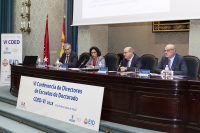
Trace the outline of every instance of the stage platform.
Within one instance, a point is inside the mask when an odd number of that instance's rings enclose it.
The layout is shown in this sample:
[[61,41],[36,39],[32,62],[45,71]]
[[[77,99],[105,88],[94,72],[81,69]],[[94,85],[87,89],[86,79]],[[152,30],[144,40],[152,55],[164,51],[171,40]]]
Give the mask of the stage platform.
[[[106,121],[101,120],[99,132],[98,132],[84,128],[67,123],[57,120],[43,116],[28,112],[21,110],[20,110],[15,107],[17,102],[17,97],[12,96],[9,91],[10,90],[10,86],[2,86],[0,87],[0,132],[7,133],[23,133],[22,131],[27,131],[30,133],[31,131],[35,133],[40,133],[44,132],[53,133],[163,133],[161,132],[155,131],[138,128],[124,125]],[[20,125],[18,127],[16,123],[15,124],[13,123],[16,122]],[[4,120],[4,124],[1,124],[2,121],[3,122]],[[13,124],[16,126],[12,126]],[[6,125],[10,125],[10,126],[6,126]]]

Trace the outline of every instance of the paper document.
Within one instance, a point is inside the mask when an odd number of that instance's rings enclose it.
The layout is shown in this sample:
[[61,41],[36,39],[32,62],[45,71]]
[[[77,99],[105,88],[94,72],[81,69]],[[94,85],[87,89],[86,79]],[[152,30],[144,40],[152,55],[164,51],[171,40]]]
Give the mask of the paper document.
[[136,73],[132,71],[128,71],[126,72],[117,72],[120,73],[127,74],[132,73]]
[[70,70],[81,70],[78,68],[67,68]]
[[140,76],[149,76],[149,74],[137,74]]

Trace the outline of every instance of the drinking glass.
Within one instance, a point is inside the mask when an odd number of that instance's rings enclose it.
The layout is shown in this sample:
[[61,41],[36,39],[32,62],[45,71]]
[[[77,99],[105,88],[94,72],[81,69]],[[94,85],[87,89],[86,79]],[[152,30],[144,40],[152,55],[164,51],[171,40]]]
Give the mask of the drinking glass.
[[139,68],[135,68],[135,73],[138,74],[140,73],[140,69]]

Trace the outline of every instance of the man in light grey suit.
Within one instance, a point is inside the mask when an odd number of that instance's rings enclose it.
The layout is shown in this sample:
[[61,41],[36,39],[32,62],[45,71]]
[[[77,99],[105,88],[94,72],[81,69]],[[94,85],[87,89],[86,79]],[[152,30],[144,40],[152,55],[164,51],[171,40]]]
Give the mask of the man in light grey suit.
[[155,69],[154,72],[160,74],[165,73],[165,72],[164,68],[165,70],[166,65],[168,65],[170,71],[168,71],[169,74],[180,75],[187,75],[187,65],[183,56],[179,55],[176,53],[176,49],[174,45],[172,44],[168,44],[165,48],[164,53],[165,51],[165,56],[163,56],[161,60]]
[[106,66],[104,57],[101,56],[101,54],[100,50],[96,47],[91,47],[89,52],[90,54],[90,58],[86,65],[87,68],[94,68],[105,67]]

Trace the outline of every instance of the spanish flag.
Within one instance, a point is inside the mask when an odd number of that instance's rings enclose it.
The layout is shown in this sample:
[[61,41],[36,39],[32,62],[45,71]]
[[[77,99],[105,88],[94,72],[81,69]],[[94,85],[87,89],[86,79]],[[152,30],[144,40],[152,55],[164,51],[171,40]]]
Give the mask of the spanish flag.
[[65,20],[66,16],[64,16],[63,21],[62,31],[61,40],[61,44],[60,57],[61,57],[64,52],[63,45],[64,44],[67,42],[66,37],[66,25]]

